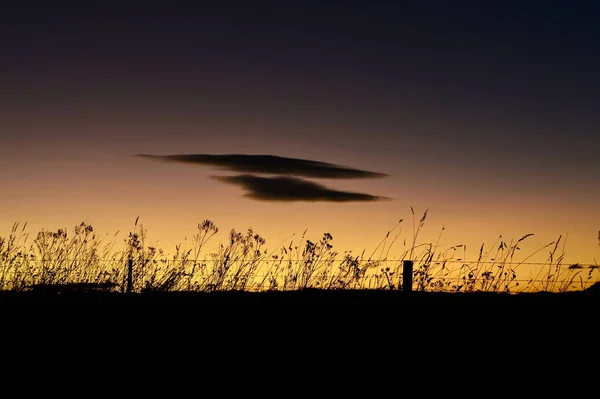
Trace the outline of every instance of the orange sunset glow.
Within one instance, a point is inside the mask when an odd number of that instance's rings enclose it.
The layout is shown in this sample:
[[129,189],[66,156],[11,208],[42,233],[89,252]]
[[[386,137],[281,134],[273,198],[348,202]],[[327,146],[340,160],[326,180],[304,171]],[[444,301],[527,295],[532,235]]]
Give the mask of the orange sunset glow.
[[[244,234],[250,229],[266,240],[261,249],[266,256],[281,255],[282,248],[305,247],[307,240],[317,244],[327,232],[337,261],[347,254],[380,260],[371,272],[377,274],[410,258],[418,268],[430,252],[461,275],[461,265],[503,261],[516,270],[512,291],[542,287],[526,281],[547,276],[549,268],[560,266],[566,280],[578,272],[576,289],[584,289],[598,281],[600,215],[598,174],[600,62],[596,52],[600,33],[596,4],[565,11],[554,4],[526,6],[516,1],[495,2],[487,7],[435,1],[431,2],[333,2],[320,5],[240,2],[235,6],[131,7],[118,3],[73,6],[66,11],[43,4],[33,8],[12,4],[0,19],[0,87],[0,238],[17,234],[23,249],[33,247],[37,232],[67,230],[69,239],[79,224],[90,225],[101,246],[113,241],[115,251],[126,247],[129,234],[144,232],[144,247],[162,248],[167,258],[182,249],[192,248],[199,224],[210,219],[218,229],[199,255],[205,260],[229,242],[231,229]],[[518,247],[510,257],[497,249]]]

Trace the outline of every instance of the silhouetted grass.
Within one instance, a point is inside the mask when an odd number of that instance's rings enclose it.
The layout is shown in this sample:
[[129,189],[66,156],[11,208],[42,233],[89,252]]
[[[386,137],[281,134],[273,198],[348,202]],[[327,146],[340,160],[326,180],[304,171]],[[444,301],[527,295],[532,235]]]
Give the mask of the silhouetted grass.
[[[402,290],[402,265],[405,260],[413,260],[413,291],[446,292],[494,292],[513,293],[549,291],[562,292],[584,289],[599,281],[598,266],[563,265],[564,247],[560,250],[561,237],[521,259],[517,259],[517,252],[531,234],[506,242],[501,237],[487,251],[482,244],[476,261],[466,262],[460,254],[466,255],[466,247],[458,245],[442,250],[439,244],[444,228],[435,243],[419,243],[419,234],[427,219],[427,210],[418,221],[412,208],[412,237],[399,243],[403,219],[397,223],[370,254],[334,251],[331,234],[325,233],[319,241],[307,240],[305,231],[299,240],[267,251],[265,239],[251,229],[241,232],[231,229],[227,239],[210,252],[205,247],[220,231],[210,219],[199,223],[189,248],[178,244],[172,254],[148,243],[148,232],[137,220],[127,238],[119,245],[115,235],[109,243],[96,237],[93,227],[85,223],[75,226],[70,234],[65,230],[41,231],[31,240],[25,225],[15,224],[8,237],[0,237],[0,291],[23,291],[48,287],[67,289],[89,289],[96,287],[104,290],[125,292],[129,276],[133,292],[289,291],[310,289],[331,290]],[[526,278],[518,277],[519,269],[532,257],[547,249],[549,253],[548,260],[536,267],[537,273]],[[400,256],[390,257],[391,248],[399,245],[403,245]],[[130,277],[128,265],[132,265]]]

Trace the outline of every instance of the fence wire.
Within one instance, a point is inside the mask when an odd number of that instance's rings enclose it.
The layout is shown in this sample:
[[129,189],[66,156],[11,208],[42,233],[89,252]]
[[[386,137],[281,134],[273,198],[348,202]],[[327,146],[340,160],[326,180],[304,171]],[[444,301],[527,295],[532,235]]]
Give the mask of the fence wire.
[[[479,260],[470,260],[454,259],[452,260],[433,260],[425,262],[413,261],[415,265],[424,264],[440,265],[445,264],[482,265],[517,265],[555,267],[590,268],[600,268],[600,264],[590,263],[569,262],[565,263],[554,263],[550,261],[544,262],[527,262],[496,260],[483,261]],[[125,264],[128,258],[120,259],[95,259],[91,260],[79,259],[71,259],[67,258],[58,260],[33,259],[24,257],[26,258],[16,258],[12,261],[17,261],[31,263],[74,263],[78,264],[85,263],[91,264],[112,263],[118,263]],[[407,260],[402,258],[396,259],[367,259],[345,258],[332,258],[324,257],[317,260],[321,262],[338,262],[381,263],[400,263]],[[212,262],[223,261],[226,257],[214,257],[216,258],[180,259],[160,259],[146,258],[153,262],[170,264],[186,262],[206,263]],[[263,262],[302,263],[306,263],[311,261],[304,259],[270,258],[260,258],[255,261]],[[228,263],[247,263],[252,262],[247,259],[228,259]],[[143,257],[138,259],[146,260]]]

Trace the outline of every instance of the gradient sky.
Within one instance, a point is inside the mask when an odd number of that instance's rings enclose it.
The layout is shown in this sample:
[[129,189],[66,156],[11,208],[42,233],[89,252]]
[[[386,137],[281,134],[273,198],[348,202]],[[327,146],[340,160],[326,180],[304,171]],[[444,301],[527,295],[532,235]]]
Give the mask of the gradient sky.
[[[406,239],[412,238],[411,205],[418,216],[430,209],[420,241],[434,242],[445,225],[442,245],[468,244],[466,258],[476,259],[481,244],[490,245],[501,235],[507,240],[535,233],[522,247],[523,257],[561,236],[567,236],[566,261],[590,264],[600,259],[599,153],[600,145],[600,7],[592,2],[564,1],[307,1],[227,1],[180,6],[173,2],[150,4],[120,2],[15,2],[4,6],[0,15],[0,236],[8,233],[14,222],[27,223],[30,230],[69,228],[85,220],[106,234],[129,231],[138,216],[152,239],[168,251],[194,233],[197,223],[210,218],[220,228],[219,239],[225,240],[230,229],[241,231],[251,227],[265,238],[270,249],[307,231],[313,241],[330,232],[335,250],[372,251],[401,217]],[[346,179],[316,177],[308,180],[330,190],[355,192],[390,199],[381,201],[267,201],[243,195],[265,182],[203,164],[152,161],[135,154],[166,155],[197,154],[233,154],[266,155],[316,161],[384,174],[384,178]]]

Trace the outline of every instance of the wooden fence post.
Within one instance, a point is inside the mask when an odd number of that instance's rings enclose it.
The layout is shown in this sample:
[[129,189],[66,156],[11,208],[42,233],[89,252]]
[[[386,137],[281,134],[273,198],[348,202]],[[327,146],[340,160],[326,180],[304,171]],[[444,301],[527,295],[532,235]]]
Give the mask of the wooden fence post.
[[403,291],[408,293],[412,292],[412,281],[413,261],[409,260],[404,260],[403,263]]

